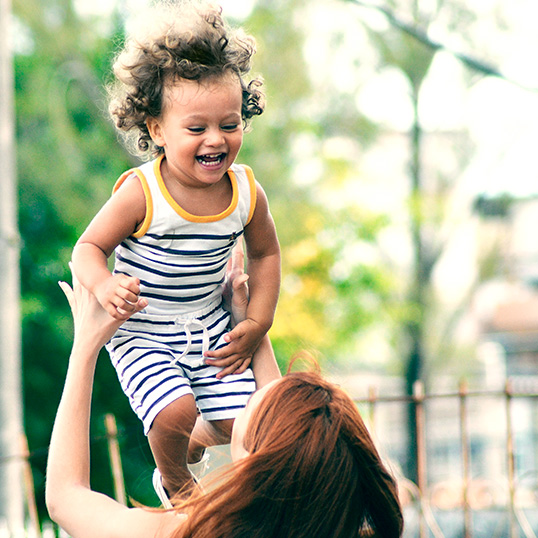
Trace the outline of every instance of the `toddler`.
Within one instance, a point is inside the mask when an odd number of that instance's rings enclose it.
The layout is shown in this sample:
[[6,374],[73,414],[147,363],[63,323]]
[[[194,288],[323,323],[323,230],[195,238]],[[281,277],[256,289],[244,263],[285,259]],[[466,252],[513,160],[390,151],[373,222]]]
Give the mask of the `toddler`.
[[[73,254],[74,270],[79,280],[114,318],[126,320],[107,346],[122,387],[143,425],[157,464],[154,485],[169,497],[180,491],[187,492],[193,483],[186,462],[196,462],[208,445],[229,443],[232,421],[256,387],[250,363],[258,345],[272,324],[280,285],[280,249],[266,196],[249,167],[235,164],[247,121],[265,109],[260,79],[245,81],[256,46],[252,37],[227,27],[218,8],[199,2],[158,4],[143,15],[142,24],[133,29],[114,65],[115,83],[111,89],[110,111],[118,129],[132,139],[139,151],[153,159],[139,167],[125,172],[116,183],[113,194],[76,243]],[[250,295],[245,319],[231,329],[229,312],[223,306],[222,294],[227,265],[235,245],[245,240]],[[257,381],[262,384],[279,373],[275,362],[252,362]],[[114,272],[108,270],[108,259],[115,250]],[[140,304],[147,304],[143,311],[133,314]]]

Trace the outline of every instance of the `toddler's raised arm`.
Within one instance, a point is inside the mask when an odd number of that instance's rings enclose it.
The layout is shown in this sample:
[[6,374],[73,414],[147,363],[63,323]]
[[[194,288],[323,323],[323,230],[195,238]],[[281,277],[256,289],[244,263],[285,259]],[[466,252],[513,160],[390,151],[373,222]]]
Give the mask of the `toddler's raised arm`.
[[145,213],[145,199],[143,191],[138,179],[134,178],[125,181],[121,188],[112,196],[95,217],[77,242],[72,255],[74,270],[82,285],[92,292],[106,311],[116,319],[125,319],[135,311],[135,306],[139,298],[140,288],[138,279],[124,275],[113,275],[108,268],[108,259],[112,254],[116,246],[126,237],[132,234],[143,220]]

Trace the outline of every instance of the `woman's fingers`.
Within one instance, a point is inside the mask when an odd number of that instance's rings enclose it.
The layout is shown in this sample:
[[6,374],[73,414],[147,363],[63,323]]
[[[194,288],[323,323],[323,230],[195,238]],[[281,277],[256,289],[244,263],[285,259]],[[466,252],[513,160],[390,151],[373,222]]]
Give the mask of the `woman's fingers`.
[[74,293],[72,289],[69,285],[69,284],[63,281],[59,281],[58,283],[63,292],[66,297],[71,308],[72,311],[74,307]]
[[79,281],[74,270],[74,267],[72,262],[70,260],[69,264],[68,264],[71,271],[72,276],[73,290],[80,288],[81,286]]

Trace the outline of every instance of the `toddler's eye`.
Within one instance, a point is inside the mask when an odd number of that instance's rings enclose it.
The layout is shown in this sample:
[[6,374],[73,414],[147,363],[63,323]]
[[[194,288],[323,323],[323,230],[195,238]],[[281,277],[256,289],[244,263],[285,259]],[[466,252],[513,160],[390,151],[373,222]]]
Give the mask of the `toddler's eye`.
[[205,129],[202,127],[189,127],[188,129],[191,133],[198,134],[203,133]]
[[226,131],[233,131],[237,129],[238,125],[239,124],[229,124],[222,126],[222,129]]

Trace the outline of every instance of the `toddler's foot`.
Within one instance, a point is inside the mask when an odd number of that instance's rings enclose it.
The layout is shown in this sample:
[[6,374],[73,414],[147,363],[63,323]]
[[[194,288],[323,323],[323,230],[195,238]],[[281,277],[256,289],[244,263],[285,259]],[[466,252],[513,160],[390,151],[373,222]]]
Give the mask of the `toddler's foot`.
[[191,464],[188,464],[188,468],[192,476],[194,481],[199,485],[199,480],[208,472],[210,454],[205,448],[202,453],[202,456],[199,461]]
[[169,509],[173,507],[169,497],[162,483],[162,476],[158,468],[155,468],[152,479],[153,486],[156,493],[161,503],[164,508]]

